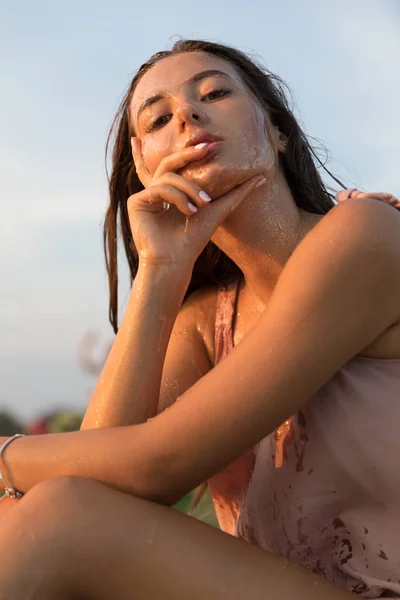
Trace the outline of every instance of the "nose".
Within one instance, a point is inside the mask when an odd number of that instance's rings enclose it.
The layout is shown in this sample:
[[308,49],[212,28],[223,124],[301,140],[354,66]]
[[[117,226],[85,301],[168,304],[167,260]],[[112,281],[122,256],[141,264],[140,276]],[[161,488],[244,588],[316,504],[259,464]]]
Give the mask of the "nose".
[[184,126],[186,124],[194,124],[198,125],[201,124],[205,124],[206,118],[205,114],[196,107],[187,102],[183,102],[179,104],[176,110],[175,115],[179,123]]

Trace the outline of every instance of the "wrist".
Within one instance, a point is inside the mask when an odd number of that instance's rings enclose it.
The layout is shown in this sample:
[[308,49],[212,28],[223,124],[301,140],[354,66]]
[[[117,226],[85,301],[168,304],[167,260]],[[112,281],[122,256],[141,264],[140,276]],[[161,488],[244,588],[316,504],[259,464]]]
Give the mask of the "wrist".
[[[0,436],[0,448],[8,438],[7,436]],[[4,492],[5,487],[1,479],[0,480],[0,492]],[[3,469],[3,463],[1,459],[0,460],[0,469]]]
[[182,291],[185,293],[189,285],[192,273],[193,267],[185,267],[181,265],[173,264],[156,265],[149,263],[140,262],[135,280],[138,279],[142,284],[149,285],[158,285],[162,286],[167,284],[169,291],[173,290],[177,292]]
[[9,467],[4,460],[4,453],[13,442],[17,439],[21,438],[26,437],[25,434],[16,434],[6,437],[0,437],[0,479],[1,485],[0,489],[3,491],[4,489],[6,495],[12,498],[18,499],[22,497],[23,493],[14,487],[12,477],[10,478]]
[[183,301],[187,289],[190,282],[190,273],[186,272],[181,269],[170,266],[161,265],[161,266],[150,265],[142,263],[140,264],[131,289],[131,292],[126,314],[130,315],[129,320],[133,317],[137,318],[140,313],[140,320],[146,319],[145,315],[152,315],[152,319],[157,316],[161,321],[170,320],[174,321]]

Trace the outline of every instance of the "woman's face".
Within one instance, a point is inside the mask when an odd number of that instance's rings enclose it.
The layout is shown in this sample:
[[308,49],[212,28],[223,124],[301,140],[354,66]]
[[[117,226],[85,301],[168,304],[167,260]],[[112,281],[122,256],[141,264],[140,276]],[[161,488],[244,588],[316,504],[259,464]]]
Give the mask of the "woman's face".
[[167,57],[158,62],[141,78],[133,95],[130,108],[131,126],[141,141],[143,158],[149,172],[153,175],[162,159],[181,150],[186,146],[198,144],[201,134],[213,136],[219,140],[212,144],[206,157],[200,161],[191,163],[177,172],[188,179],[194,181],[212,197],[217,197],[258,173],[262,173],[268,177],[277,161],[279,145],[278,129],[272,125],[268,117],[245,86],[233,66],[227,61],[203,52],[191,52]]

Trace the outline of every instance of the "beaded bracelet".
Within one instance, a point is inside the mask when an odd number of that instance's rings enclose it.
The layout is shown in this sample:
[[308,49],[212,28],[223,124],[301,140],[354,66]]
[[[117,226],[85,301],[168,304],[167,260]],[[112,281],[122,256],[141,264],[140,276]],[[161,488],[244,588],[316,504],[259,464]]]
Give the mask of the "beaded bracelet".
[[[11,498],[16,499],[20,499],[25,494],[19,491],[13,487],[8,485],[5,479],[0,466],[0,479],[5,487],[5,495]],[[24,434],[15,434],[15,435],[6,440],[3,444],[0,449],[0,462],[2,459],[2,454],[6,447],[14,440],[20,437],[24,437]]]

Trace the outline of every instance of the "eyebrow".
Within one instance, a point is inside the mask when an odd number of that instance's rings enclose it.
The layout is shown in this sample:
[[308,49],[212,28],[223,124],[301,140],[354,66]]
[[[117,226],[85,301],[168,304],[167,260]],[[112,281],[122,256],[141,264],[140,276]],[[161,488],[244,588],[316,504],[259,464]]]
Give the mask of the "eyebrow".
[[[227,74],[219,70],[212,69],[204,71],[198,73],[184,83],[191,85],[200,81],[206,78],[214,76],[222,76],[228,79],[231,79]],[[137,113],[137,117],[136,118],[138,123],[140,114],[147,108],[160,100],[168,97],[168,95],[164,93],[160,93],[146,99],[141,105]]]

